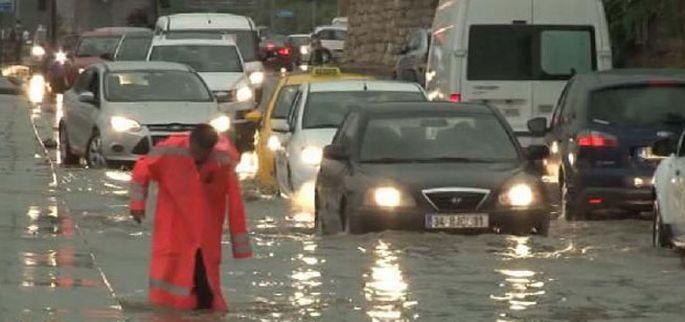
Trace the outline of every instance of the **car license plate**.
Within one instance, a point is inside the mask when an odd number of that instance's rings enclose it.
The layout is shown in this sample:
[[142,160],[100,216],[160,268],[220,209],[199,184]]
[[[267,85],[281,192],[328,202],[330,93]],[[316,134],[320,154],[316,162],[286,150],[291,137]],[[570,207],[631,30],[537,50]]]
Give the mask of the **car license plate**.
[[464,214],[452,215],[432,214],[426,216],[426,229],[458,229],[481,228],[489,228],[489,214]]

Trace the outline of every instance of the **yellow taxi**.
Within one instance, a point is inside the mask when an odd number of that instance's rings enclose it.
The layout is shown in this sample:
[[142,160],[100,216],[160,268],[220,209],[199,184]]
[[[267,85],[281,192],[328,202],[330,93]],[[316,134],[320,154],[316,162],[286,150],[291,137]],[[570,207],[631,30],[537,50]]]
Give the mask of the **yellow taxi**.
[[287,117],[300,86],[306,83],[333,81],[339,80],[372,79],[372,77],[355,74],[343,73],[337,67],[316,67],[307,73],[297,73],[284,76],[279,80],[267,105],[263,111],[254,111],[245,116],[247,120],[259,124],[255,139],[255,149],[258,160],[257,180],[264,188],[276,188],[274,160],[274,152],[281,148],[283,140],[287,137],[287,131],[279,130],[287,127]]

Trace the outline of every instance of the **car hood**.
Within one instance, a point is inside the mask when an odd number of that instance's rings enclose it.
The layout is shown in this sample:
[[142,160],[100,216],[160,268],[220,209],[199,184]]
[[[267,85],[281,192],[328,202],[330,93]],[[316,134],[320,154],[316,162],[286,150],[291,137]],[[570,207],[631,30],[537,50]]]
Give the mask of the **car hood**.
[[245,81],[245,77],[244,73],[198,73],[207,84],[211,91],[224,91],[236,89],[241,81]]
[[218,113],[218,108],[215,102],[137,102],[133,103],[120,103],[112,104],[108,110],[110,116],[121,116],[133,119],[141,124],[169,124],[173,123],[186,124],[192,124],[205,123]]
[[459,187],[485,189],[496,191],[514,177],[526,175],[524,166],[519,163],[404,163],[402,164],[361,164],[358,169],[360,174],[365,178],[368,183],[396,185],[412,190],[419,190],[436,188]]
[[338,129],[329,128],[324,129],[307,129],[303,130],[304,144],[306,146],[313,146],[322,148],[328,145],[330,145]]

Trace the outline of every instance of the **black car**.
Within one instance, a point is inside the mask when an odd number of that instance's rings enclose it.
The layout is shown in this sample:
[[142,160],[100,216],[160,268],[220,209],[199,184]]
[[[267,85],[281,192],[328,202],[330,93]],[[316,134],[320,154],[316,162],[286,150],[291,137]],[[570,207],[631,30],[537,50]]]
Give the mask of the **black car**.
[[529,129],[540,135],[545,135],[551,154],[547,162],[547,175],[554,179],[558,179],[561,197],[562,212],[567,220],[586,219],[607,212],[639,213],[652,211],[653,205],[653,193],[652,180],[655,169],[661,158],[653,154],[651,147],[656,141],[677,135],[685,124],[685,72],[672,70],[617,70],[576,76],[568,84],[561,96],[552,118],[551,126],[547,129],[547,119],[541,118],[529,121]]
[[550,218],[549,203],[535,161],[547,156],[548,150],[543,146],[532,146],[526,152],[522,149],[506,121],[494,108],[479,104],[423,103],[389,103],[352,111],[341,126],[332,144],[324,149],[324,159],[317,179],[315,199],[317,229],[324,235],[342,230],[352,234],[391,229],[467,232],[505,232],[517,234],[537,233],[547,235]]

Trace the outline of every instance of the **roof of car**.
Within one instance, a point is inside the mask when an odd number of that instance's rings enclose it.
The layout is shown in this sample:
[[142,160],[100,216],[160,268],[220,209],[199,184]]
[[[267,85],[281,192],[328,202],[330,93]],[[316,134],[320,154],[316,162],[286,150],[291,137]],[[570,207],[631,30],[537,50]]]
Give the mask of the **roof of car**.
[[229,37],[227,37],[220,39],[194,39],[190,38],[176,39],[169,39],[161,37],[156,37],[153,41],[151,46],[163,46],[186,45],[195,45],[218,46],[237,46],[235,41]]
[[685,82],[685,71],[677,69],[613,69],[615,70],[604,71],[578,75],[574,77],[574,83],[579,84],[589,90],[615,86],[623,84],[640,83],[654,81],[666,81]]
[[484,104],[476,103],[460,103],[438,102],[392,102],[388,103],[378,103],[358,111],[363,114],[386,115],[401,115],[405,113],[409,114],[419,112],[436,113],[448,111],[451,112],[467,114],[495,114],[492,108]]
[[100,28],[90,31],[84,32],[81,36],[114,36],[123,35],[129,33],[142,33],[151,32],[151,30],[147,28],[131,27],[106,27],[104,28]]
[[376,80],[360,79],[356,79],[354,80],[343,80],[328,82],[315,82],[310,84],[309,91],[312,92],[342,92],[365,91],[377,91],[400,92],[421,92],[420,87],[414,83],[395,81]]
[[322,30],[331,30],[329,29],[336,30],[340,30],[345,31],[348,29],[346,25],[322,25],[324,26],[320,26],[316,27],[314,33],[316,33]]
[[110,71],[113,72],[124,71],[147,70],[160,70],[183,71],[192,71],[188,66],[182,64],[167,62],[138,61],[137,61],[123,61],[119,62],[106,62],[102,64]]
[[182,14],[176,14],[165,17],[169,19],[169,30],[195,30],[218,29],[230,29],[235,28],[248,29],[252,29],[253,25],[248,17],[233,14],[223,13],[184,13]]

